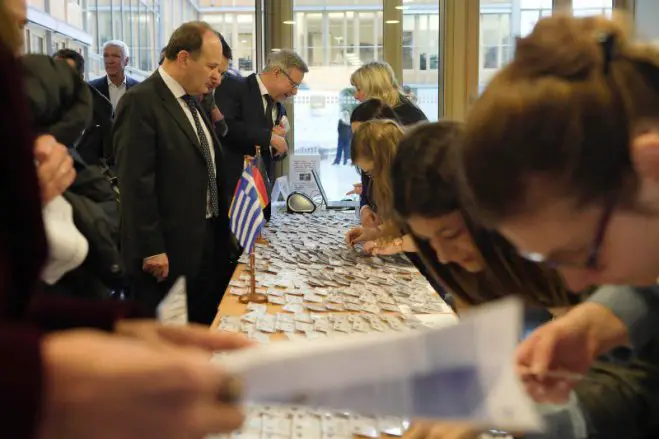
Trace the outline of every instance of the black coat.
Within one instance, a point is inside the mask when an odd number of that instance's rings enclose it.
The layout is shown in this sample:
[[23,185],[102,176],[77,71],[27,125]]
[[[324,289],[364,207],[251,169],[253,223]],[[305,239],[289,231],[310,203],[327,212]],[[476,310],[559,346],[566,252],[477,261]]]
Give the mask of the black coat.
[[91,85],[88,86],[92,98],[93,106],[92,118],[85,131],[82,137],[76,146],[77,151],[85,162],[91,165],[96,165],[104,162],[110,165],[114,165],[114,155],[112,147],[112,136],[113,110],[111,102],[99,91]]
[[[244,78],[233,75],[227,75],[216,90],[215,95],[217,106],[223,114],[229,130],[223,140],[223,146],[226,153],[226,163],[225,170],[227,187],[233,190],[238,182],[244,166],[244,155],[254,156],[256,152],[256,146],[259,146],[265,167],[268,171],[270,179],[274,177],[272,173],[274,159],[270,151],[270,141],[272,133],[271,125],[266,118],[261,92],[256,77],[256,73]],[[284,106],[277,102],[278,120],[286,114]]]
[[[195,276],[200,268],[205,233],[208,178],[206,163],[196,134],[179,103],[166,85],[159,73],[155,72],[151,77],[134,87],[123,96],[116,111],[113,139],[117,160],[119,183],[122,196],[121,239],[122,254],[129,273],[137,274],[142,272],[142,262],[145,257],[166,253],[170,263],[170,278],[174,279],[180,275]],[[216,232],[216,249],[220,254],[228,255],[229,240],[228,211],[225,183],[221,176],[224,163],[220,142],[213,129],[209,128],[214,146],[220,210]],[[199,111],[208,127],[212,127],[203,112]]]
[[90,94],[87,86],[80,76],[69,64],[62,60],[56,60],[44,55],[25,55],[21,60],[23,65],[25,85],[27,91],[31,114],[36,134],[51,134],[61,143],[67,146],[72,146],[77,142],[90,122],[92,115],[92,103]]

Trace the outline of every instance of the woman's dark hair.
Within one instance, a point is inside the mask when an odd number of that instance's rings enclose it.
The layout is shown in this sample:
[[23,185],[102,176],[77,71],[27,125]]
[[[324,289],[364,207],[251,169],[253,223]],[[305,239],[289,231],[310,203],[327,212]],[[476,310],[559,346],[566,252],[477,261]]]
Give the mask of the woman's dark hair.
[[[556,307],[567,306],[577,301],[575,297],[571,297],[557,272],[522,258],[504,238],[495,232],[479,227],[468,215],[464,209],[457,182],[457,151],[461,147],[462,125],[456,122],[444,121],[419,125],[408,132],[399,144],[391,169],[391,180],[394,191],[394,208],[398,216],[403,222],[413,216],[436,218],[453,212],[460,211],[475,244],[483,256],[486,266],[484,271],[476,274],[468,272],[455,263],[440,264],[429,243],[414,236],[421,257],[440,283],[459,298],[471,305],[475,305],[498,298],[515,294],[523,297],[529,304],[545,307]],[[404,229],[410,228],[403,224]]]
[[388,105],[379,99],[370,99],[361,103],[351,112],[350,123],[361,122],[365,122],[377,119],[388,119],[399,122],[394,110]]

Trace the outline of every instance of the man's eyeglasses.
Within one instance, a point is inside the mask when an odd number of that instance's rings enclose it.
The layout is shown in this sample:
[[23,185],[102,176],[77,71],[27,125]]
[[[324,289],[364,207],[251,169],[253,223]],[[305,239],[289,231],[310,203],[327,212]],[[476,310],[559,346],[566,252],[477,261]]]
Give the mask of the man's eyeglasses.
[[292,87],[296,89],[300,87],[301,83],[295,82],[293,79],[285,70],[281,69],[280,70],[280,71],[289,81]]
[[544,263],[553,268],[566,267],[593,269],[598,268],[601,249],[608,226],[613,212],[618,200],[617,196],[610,196],[606,201],[596,229],[596,233],[590,247],[586,260],[581,262],[576,262],[560,261],[548,259],[543,255],[539,253],[531,253],[521,252],[521,256],[534,262]]

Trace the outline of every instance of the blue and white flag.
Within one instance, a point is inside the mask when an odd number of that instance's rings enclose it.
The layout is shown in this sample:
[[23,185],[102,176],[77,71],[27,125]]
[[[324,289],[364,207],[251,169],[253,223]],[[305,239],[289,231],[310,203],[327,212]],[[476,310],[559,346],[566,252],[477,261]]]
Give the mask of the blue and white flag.
[[252,165],[248,163],[245,167],[237,186],[235,192],[229,212],[230,224],[230,228],[240,244],[247,252],[251,252],[255,241],[265,223],[258,191],[252,172]]

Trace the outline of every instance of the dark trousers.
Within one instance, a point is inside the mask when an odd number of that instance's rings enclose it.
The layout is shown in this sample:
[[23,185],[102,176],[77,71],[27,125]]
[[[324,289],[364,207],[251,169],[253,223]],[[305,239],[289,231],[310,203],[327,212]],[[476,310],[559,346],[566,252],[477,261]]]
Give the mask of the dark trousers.
[[[216,243],[216,220],[210,219],[206,221],[206,235],[204,239],[200,269],[196,275],[186,277],[186,291],[189,322],[210,325],[216,316],[218,307],[224,292],[222,285],[225,280],[229,262],[228,255],[223,255],[218,251]],[[171,277],[159,283],[152,275],[142,272],[132,277],[132,294],[134,298],[147,312],[155,314],[157,307],[177,279]]]

